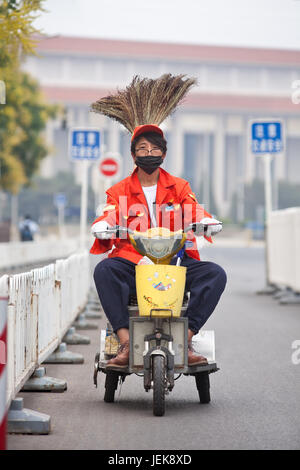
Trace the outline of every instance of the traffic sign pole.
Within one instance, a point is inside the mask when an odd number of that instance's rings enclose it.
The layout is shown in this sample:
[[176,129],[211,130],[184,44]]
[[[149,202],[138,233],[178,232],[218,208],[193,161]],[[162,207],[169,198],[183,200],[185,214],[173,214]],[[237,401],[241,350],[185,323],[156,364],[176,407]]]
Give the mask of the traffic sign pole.
[[88,175],[89,161],[81,161],[82,170],[81,193],[81,200],[80,223],[80,248],[85,249],[86,236],[87,226],[87,210],[88,188]]
[[269,261],[268,246],[269,224],[270,213],[271,213],[273,207],[272,204],[272,192],[271,169],[271,165],[273,157],[271,154],[266,154],[263,156],[264,164],[265,190],[265,268],[266,278],[267,292],[273,292],[274,290],[270,282],[269,275]]
[[65,206],[63,205],[59,205],[58,208],[58,220],[59,234],[60,238],[64,238],[65,236],[65,227],[64,223],[65,215]]
[[58,193],[54,195],[54,203],[57,208],[58,214],[58,229],[60,239],[65,237],[65,227],[64,223],[65,217],[65,207],[67,203],[66,195],[63,193]]
[[97,161],[100,157],[100,133],[99,129],[93,128],[71,128],[69,136],[69,154],[73,162],[74,161],[81,161],[82,172],[81,189],[81,199],[80,222],[80,248],[85,250],[86,244],[87,222],[88,192],[88,176],[89,162]]
[[271,294],[276,290],[275,286],[271,284],[269,276],[269,266],[268,239],[270,215],[273,209],[272,196],[272,181],[271,164],[274,155],[282,153],[284,148],[283,123],[279,120],[273,119],[267,120],[265,119],[251,122],[251,144],[252,154],[263,157],[264,167],[264,178],[265,200],[265,261],[266,283],[266,288],[258,292],[260,294]]
[[272,191],[271,170],[271,164],[273,156],[270,154],[265,154],[263,157],[264,163],[264,167],[265,189],[265,216],[266,224],[268,224],[269,218],[271,212],[273,207],[272,202]]

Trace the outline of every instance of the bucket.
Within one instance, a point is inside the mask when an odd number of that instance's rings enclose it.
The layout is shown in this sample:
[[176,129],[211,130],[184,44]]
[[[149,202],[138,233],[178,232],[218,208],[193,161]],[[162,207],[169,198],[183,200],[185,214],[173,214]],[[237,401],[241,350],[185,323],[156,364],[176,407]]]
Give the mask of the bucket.
[[139,312],[139,316],[166,317],[180,317],[185,287],[186,273],[186,267],[170,265],[164,265],[153,264],[149,265],[136,265],[136,287]]

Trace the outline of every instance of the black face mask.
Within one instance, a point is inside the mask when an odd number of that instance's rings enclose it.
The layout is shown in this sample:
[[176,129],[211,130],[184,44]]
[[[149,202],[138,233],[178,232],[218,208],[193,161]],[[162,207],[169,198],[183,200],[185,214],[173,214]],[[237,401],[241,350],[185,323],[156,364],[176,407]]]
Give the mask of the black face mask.
[[148,156],[144,157],[136,157],[135,160],[136,165],[139,167],[148,174],[152,174],[163,162],[163,158],[159,156]]

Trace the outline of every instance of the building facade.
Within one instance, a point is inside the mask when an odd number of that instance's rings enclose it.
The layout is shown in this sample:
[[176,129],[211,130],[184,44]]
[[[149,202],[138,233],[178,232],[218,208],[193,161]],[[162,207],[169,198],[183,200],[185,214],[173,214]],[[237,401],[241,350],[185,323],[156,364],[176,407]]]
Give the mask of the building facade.
[[198,86],[191,90],[181,107],[162,126],[168,141],[168,152],[164,167],[173,174],[188,179],[200,200],[208,210],[217,210],[223,217],[229,214],[233,195],[237,197],[237,218],[243,221],[243,203],[244,185],[256,178],[263,178],[263,166],[261,158],[252,156],[249,144],[249,122],[254,119],[279,118],[283,120],[285,129],[285,152],[273,159],[273,176],[275,181],[284,180],[300,184],[300,99],[295,95],[300,84],[300,51],[175,44],[63,37],[57,36],[38,40],[38,56],[29,57],[23,67],[38,79],[48,100],[64,105],[66,112],[65,119],[50,123],[47,129],[47,139],[54,147],[53,153],[44,160],[41,167],[41,175],[50,177],[75,165],[69,161],[67,149],[68,128],[73,126],[98,127],[102,133],[103,151],[118,152],[123,159],[122,176],[127,176],[133,167],[130,151],[130,135],[118,124],[102,116],[90,112],[90,104],[97,99],[129,84],[134,75],[156,78],[164,73],[183,74],[198,78]]

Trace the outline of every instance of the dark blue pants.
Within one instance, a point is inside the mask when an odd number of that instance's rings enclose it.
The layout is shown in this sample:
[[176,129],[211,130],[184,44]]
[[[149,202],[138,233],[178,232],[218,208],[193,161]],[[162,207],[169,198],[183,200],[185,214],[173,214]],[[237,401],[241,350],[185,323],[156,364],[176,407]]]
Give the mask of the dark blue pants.
[[[128,306],[129,296],[136,293],[135,282],[135,264],[123,258],[114,257],[105,259],[96,266],[94,273],[94,277],[95,283],[100,300],[105,313],[115,333],[119,328],[129,328],[129,316],[127,306]],[[187,266],[186,279],[186,290],[190,292],[190,298],[186,314],[189,320],[189,327],[194,333],[198,333],[199,329],[203,326],[213,312],[226,285],[226,274],[222,267],[212,262],[200,261],[191,258],[185,254],[181,266]]]

